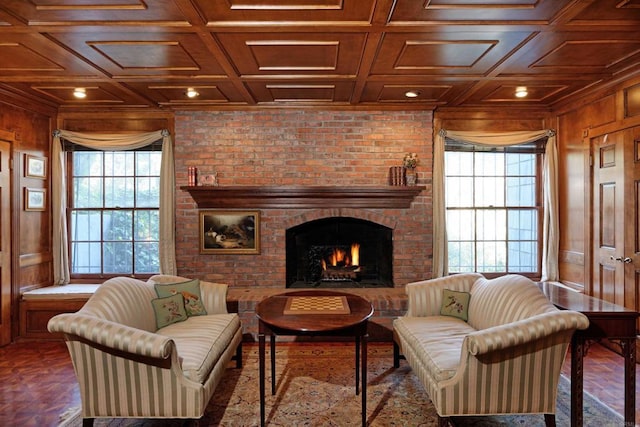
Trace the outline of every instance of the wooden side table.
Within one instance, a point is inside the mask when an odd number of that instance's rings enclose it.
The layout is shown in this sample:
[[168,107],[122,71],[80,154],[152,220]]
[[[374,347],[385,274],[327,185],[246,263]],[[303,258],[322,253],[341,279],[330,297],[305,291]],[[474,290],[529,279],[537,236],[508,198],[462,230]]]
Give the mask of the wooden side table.
[[552,303],[559,308],[581,312],[588,317],[590,324],[586,330],[577,330],[572,337],[571,348],[571,427],[583,426],[583,359],[585,355],[585,345],[587,341],[605,338],[619,343],[625,362],[625,411],[624,415],[625,425],[631,426],[635,425],[635,413],[636,395],[635,391],[636,359],[636,319],[640,314],[634,311],[615,304],[570,290],[552,283],[540,282],[539,286]]
[[[259,322],[259,336],[260,418],[260,425],[264,427],[265,423],[265,336],[270,335],[270,349],[272,378],[271,385],[272,394],[275,394],[276,385],[275,376],[275,339],[276,335],[291,336],[355,337],[355,363],[356,395],[360,392],[360,380],[361,382],[362,414],[362,425],[366,427],[366,405],[368,321],[374,311],[372,304],[362,297],[347,293],[319,290],[306,290],[304,291],[288,292],[266,298],[256,306],[256,312]],[[340,300],[345,303],[333,303]]]

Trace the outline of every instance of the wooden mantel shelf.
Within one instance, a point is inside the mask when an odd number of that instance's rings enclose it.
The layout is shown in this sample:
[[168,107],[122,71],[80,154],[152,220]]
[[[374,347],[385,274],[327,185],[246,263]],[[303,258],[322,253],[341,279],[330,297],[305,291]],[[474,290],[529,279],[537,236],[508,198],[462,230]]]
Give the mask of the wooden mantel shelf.
[[355,208],[409,208],[413,199],[426,187],[422,186],[367,186],[349,187],[327,186],[183,186],[179,189],[189,192],[199,208],[342,208],[346,207]]

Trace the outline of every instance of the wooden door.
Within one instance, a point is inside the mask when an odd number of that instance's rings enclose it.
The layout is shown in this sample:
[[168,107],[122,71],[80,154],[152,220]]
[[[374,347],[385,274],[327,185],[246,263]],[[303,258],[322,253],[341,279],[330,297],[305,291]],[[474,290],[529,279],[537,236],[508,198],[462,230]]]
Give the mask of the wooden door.
[[[593,176],[594,182],[593,234],[594,238],[594,253],[592,295],[597,297],[640,312],[640,127],[635,127],[592,139],[594,158]],[[637,327],[640,332],[640,320]]]
[[11,271],[11,173],[10,169],[11,147],[11,143],[0,138],[0,345],[5,345],[11,342],[11,309],[12,294]]
[[625,223],[624,208],[625,197],[624,192],[624,147],[622,131],[594,138],[592,144],[594,156],[593,169],[593,242],[594,246],[592,296],[624,306],[624,264],[615,259],[624,253],[624,227]]
[[[625,147],[629,160],[627,164],[625,178],[627,182],[625,186],[625,249],[622,262],[625,270],[625,306],[640,312],[640,126],[625,131]],[[637,331],[640,336],[640,318],[637,325]],[[640,342],[636,342],[640,347]]]

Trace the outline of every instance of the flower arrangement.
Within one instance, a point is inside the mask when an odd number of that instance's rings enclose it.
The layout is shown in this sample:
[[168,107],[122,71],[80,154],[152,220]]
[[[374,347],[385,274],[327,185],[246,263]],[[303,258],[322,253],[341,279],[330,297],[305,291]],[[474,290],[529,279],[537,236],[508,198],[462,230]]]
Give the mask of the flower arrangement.
[[418,156],[417,153],[408,153],[404,156],[403,163],[403,167],[408,169],[412,169],[416,168],[419,162]]

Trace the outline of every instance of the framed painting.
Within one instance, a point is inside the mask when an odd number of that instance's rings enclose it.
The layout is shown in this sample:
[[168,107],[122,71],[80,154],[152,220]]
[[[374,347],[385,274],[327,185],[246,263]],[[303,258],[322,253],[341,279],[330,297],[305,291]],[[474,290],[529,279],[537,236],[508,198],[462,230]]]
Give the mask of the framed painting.
[[46,207],[46,189],[25,188],[24,200],[25,206],[25,211],[44,211]]
[[37,157],[32,155],[26,154],[25,157],[25,177],[32,178],[38,178],[42,179],[46,178],[47,169],[46,164],[46,158]]
[[200,210],[199,216],[200,254],[260,254],[260,211],[211,210]]

